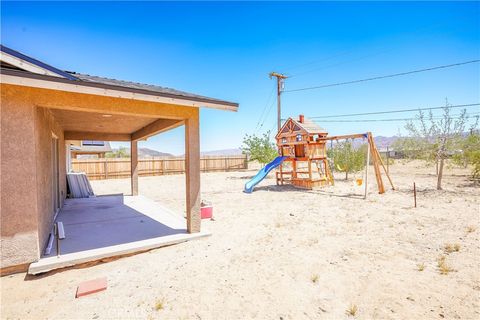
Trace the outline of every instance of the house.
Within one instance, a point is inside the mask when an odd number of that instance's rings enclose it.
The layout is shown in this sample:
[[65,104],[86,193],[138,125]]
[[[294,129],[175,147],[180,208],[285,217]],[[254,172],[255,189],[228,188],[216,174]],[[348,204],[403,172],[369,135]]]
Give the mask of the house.
[[332,174],[327,159],[326,139],[328,132],[317,124],[301,114],[298,119],[288,118],[280,129],[276,136],[277,145],[280,156],[288,157],[281,164],[279,169],[276,173],[277,184],[291,183],[292,185],[300,188],[309,189],[334,183]]
[[105,153],[113,151],[108,141],[88,140],[82,140],[80,141],[70,141],[70,148],[71,156],[74,160],[78,158],[78,156],[89,158],[105,158]]
[[[189,235],[201,232],[200,205],[200,182],[199,109],[204,108],[237,111],[239,104],[163,87],[110,79],[61,70],[5,46],[1,46],[1,201],[1,274],[24,271],[33,263],[41,264],[45,269],[37,268],[38,272],[85,261],[105,257],[187,240]],[[152,136],[180,126],[185,127],[186,205],[186,221],[184,227],[168,226],[167,211],[138,196],[137,143]],[[66,167],[67,163],[67,141],[129,141],[131,146],[131,188],[132,198],[101,197],[80,199],[67,199]],[[91,231],[90,229],[79,230],[78,227],[91,212],[113,216],[120,212],[131,218],[103,224],[97,240],[87,239],[73,243],[69,233],[78,232],[79,237]],[[62,249],[72,248],[67,254],[43,260],[45,250],[52,242],[53,226],[62,215],[65,221],[74,217],[79,221],[65,226],[66,238],[62,244]],[[142,229],[131,221],[146,222],[147,217],[151,223],[148,228]],[[161,229],[170,232],[162,243],[158,242],[162,235],[157,232]],[[109,252],[105,247],[122,249]],[[50,264],[59,262],[64,264],[54,266]],[[128,227],[137,228],[130,233]],[[142,231],[151,232],[148,237]],[[118,237],[118,243],[111,242]]]

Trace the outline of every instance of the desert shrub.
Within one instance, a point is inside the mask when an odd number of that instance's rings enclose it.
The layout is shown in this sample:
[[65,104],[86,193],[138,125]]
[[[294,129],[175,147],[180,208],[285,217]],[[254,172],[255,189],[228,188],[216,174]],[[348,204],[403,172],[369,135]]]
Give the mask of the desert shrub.
[[277,149],[274,143],[270,139],[270,131],[269,131],[261,136],[253,135],[246,135],[243,140],[243,144],[241,148],[243,153],[249,155],[249,161],[257,161],[263,165],[264,165],[272,161],[278,154]]
[[345,172],[345,179],[348,180],[348,174],[358,172],[364,169],[365,165],[365,159],[367,150],[367,146],[363,145],[356,149],[353,146],[351,142],[347,140],[347,141],[336,143],[332,148],[328,149],[327,154],[328,158],[332,159],[334,170],[340,172]]
[[398,150],[402,150],[407,157],[431,161],[435,161],[437,165],[436,169],[437,179],[437,189],[441,191],[442,187],[443,170],[445,163],[445,159],[457,150],[457,143],[464,133],[465,126],[468,120],[466,109],[463,109],[460,114],[455,116],[451,115],[451,105],[446,101],[442,116],[438,118],[434,116],[431,109],[427,116],[420,110],[415,121],[408,121],[405,127],[409,133],[409,137],[399,139],[396,146]]
[[117,149],[115,149],[110,152],[105,153],[105,157],[108,158],[129,158],[130,156],[130,150],[125,147],[120,147]]
[[466,168],[468,165],[472,165],[472,175],[474,179],[480,179],[480,134],[478,130],[472,129],[468,135],[458,141],[458,151],[452,158],[454,163],[458,165],[462,166]]

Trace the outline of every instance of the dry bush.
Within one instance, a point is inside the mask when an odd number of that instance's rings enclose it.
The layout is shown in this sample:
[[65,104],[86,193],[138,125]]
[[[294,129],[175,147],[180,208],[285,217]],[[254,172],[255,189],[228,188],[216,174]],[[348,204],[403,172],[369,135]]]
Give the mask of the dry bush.
[[472,232],[476,231],[476,227],[472,225],[470,226],[468,226],[466,230],[468,234],[469,233],[473,233]]
[[423,263],[419,264],[417,264],[417,270],[420,271],[424,271],[425,267],[425,264]]
[[444,255],[440,255],[438,259],[437,258],[437,263],[438,267],[439,267],[445,263],[446,257]]
[[159,311],[164,309],[165,305],[165,303],[163,299],[158,299],[160,300],[157,300],[154,307],[156,311]]
[[446,253],[451,253],[455,251],[454,249],[454,245],[450,243],[447,243],[446,245],[445,243],[444,250]]
[[447,275],[451,272],[455,270],[454,269],[450,267],[450,266],[445,263],[444,263],[440,266],[439,267],[439,271],[441,275]]
[[358,312],[358,308],[356,304],[351,304],[349,308],[346,310],[346,314],[350,316],[353,316],[354,317],[357,313]]
[[311,277],[311,280],[313,283],[317,283],[318,282],[319,278],[318,274],[313,274]]
[[447,243],[446,245],[445,243],[444,249],[445,253],[449,253],[448,254],[455,252],[459,252],[461,247],[462,246],[458,243],[453,244],[449,243]]
[[440,274],[443,275],[447,275],[451,272],[455,270],[447,264],[446,261],[446,257],[444,256],[440,256],[437,261],[438,265],[438,269]]

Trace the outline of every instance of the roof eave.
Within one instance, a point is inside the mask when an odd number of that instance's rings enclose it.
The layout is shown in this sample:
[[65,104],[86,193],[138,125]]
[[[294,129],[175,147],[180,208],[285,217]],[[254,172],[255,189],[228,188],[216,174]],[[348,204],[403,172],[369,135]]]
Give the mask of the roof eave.
[[91,94],[107,96],[119,97],[119,93],[126,93],[123,97],[136,100],[141,100],[154,102],[175,104],[194,107],[203,107],[223,110],[234,111],[238,110],[238,103],[199,97],[190,97],[182,95],[177,95],[169,93],[163,93],[142,89],[125,87],[93,82],[89,82],[56,77],[15,70],[5,69],[1,69],[0,83],[57,90],[71,92]]
[[35,73],[40,71],[39,75],[40,74],[51,75],[51,76],[60,77],[72,80],[78,80],[76,77],[62,70],[56,68],[52,66],[35,59],[15,50],[9,48],[0,44],[0,52],[2,56],[2,60],[8,60],[8,62],[21,68],[28,68],[27,70],[32,68],[38,68],[35,70],[29,70]]

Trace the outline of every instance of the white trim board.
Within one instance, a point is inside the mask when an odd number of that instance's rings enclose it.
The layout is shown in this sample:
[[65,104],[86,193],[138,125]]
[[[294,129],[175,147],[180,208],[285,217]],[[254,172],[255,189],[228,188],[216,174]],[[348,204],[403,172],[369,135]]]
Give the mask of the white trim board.
[[197,233],[182,233],[139,241],[133,242],[107,247],[67,254],[43,258],[29,265],[28,274],[37,274],[57,269],[73,266],[87,262],[96,261],[106,258],[120,256],[149,250],[205,237],[212,235],[208,232],[201,232]]
[[232,111],[237,111],[237,107],[220,103],[204,102],[200,102],[192,100],[167,97],[142,93],[137,93],[126,91],[102,88],[79,84],[75,84],[37,79],[11,75],[1,74],[0,77],[0,83],[30,87],[63,91],[70,92],[96,95],[152,102],[163,103],[200,108],[201,107]]
[[1,53],[0,51],[0,60],[23,70],[34,73],[63,78],[63,77],[56,73],[19,58],[2,51]]

